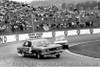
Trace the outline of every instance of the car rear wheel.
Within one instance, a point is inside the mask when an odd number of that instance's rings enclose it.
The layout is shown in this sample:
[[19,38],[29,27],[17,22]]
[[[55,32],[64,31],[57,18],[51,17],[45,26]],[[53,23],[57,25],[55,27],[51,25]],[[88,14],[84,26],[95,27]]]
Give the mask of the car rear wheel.
[[60,54],[59,54],[55,56],[57,57],[55,58],[60,58]]

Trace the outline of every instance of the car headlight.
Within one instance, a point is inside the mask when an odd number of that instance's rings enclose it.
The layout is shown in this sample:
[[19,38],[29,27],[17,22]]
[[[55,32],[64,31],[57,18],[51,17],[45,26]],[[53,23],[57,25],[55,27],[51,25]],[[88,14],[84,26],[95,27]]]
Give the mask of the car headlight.
[[42,50],[42,52],[46,52],[46,50]]
[[59,47],[55,48],[58,50],[59,50]]
[[59,49],[62,49],[62,47],[59,47]]
[[45,50],[48,52],[49,52],[49,49]]

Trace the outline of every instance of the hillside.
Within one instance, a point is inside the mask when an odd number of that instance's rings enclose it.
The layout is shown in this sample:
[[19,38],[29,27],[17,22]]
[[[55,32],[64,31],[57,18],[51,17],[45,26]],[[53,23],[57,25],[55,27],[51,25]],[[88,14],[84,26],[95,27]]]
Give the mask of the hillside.
[[92,0],[44,0],[46,1],[43,0],[41,1],[34,1],[30,3],[31,6],[35,6],[40,5],[38,6],[43,5],[41,6],[52,5],[53,4],[59,6],[63,3],[68,3],[66,4],[72,3],[76,3],[89,1],[94,1]]

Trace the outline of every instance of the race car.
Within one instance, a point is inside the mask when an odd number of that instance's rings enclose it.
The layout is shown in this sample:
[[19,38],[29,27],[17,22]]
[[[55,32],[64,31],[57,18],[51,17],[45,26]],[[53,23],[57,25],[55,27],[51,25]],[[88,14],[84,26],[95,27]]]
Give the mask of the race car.
[[62,45],[64,50],[67,49],[68,49],[69,45],[68,47],[68,42],[65,36],[57,36],[59,37],[55,37],[55,41],[54,42],[55,44],[59,44]]
[[60,54],[63,52],[62,46],[59,44],[52,44],[51,42],[46,39],[37,39],[33,40],[34,39],[30,40],[26,40],[24,43],[23,45],[22,43],[22,46],[17,48],[18,54],[19,55],[24,57],[31,56],[35,56],[37,58],[41,58],[39,59],[43,58],[48,57],[53,57],[53,56],[57,58],[60,58]]

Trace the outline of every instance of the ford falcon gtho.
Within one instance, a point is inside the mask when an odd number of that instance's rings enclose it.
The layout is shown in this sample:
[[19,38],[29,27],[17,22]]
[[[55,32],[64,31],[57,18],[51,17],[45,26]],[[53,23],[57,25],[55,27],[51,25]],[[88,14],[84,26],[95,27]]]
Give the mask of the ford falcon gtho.
[[60,55],[63,51],[62,46],[59,44],[53,44],[49,41],[46,39],[36,39],[32,40],[26,40],[23,45],[20,45],[22,46],[17,48],[18,54],[19,55],[24,57],[29,56],[35,56],[37,58],[41,59],[42,58],[49,57],[53,57],[60,58]]
[[62,45],[62,46],[64,50],[67,49],[68,49],[69,45],[68,47],[68,42],[65,36],[57,36],[59,37],[55,37],[55,41],[54,42],[55,44],[59,44]]

